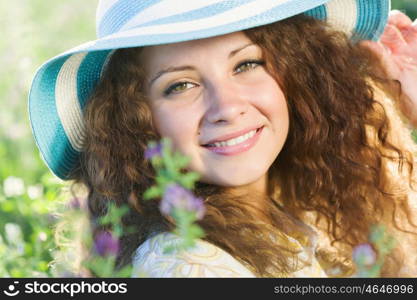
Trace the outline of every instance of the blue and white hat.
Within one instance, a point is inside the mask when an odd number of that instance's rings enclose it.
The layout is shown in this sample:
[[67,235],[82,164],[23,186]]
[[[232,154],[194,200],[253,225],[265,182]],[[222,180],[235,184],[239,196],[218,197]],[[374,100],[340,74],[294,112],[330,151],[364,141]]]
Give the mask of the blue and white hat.
[[84,132],[83,109],[99,78],[112,49],[171,43],[210,37],[242,30],[278,21],[302,13],[319,19],[326,20],[335,27],[358,39],[377,40],[382,33],[385,26],[390,8],[390,0],[192,0],[100,0],[98,5],[96,23],[98,39],[83,44],[59,55],[44,63],[37,71],[32,84],[29,97],[29,112],[32,129],[37,145],[45,162],[53,173],[61,179],[68,178],[69,173],[77,163],[79,154],[83,150]]

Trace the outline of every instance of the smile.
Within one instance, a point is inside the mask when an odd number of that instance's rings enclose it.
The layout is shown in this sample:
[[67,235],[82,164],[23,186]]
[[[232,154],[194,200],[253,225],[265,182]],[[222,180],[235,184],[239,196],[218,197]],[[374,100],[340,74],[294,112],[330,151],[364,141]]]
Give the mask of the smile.
[[224,155],[235,155],[241,153],[250,149],[256,144],[264,127],[262,127],[251,131],[245,134],[235,138],[220,142],[216,142],[211,144],[204,145],[204,147],[213,152],[217,154]]

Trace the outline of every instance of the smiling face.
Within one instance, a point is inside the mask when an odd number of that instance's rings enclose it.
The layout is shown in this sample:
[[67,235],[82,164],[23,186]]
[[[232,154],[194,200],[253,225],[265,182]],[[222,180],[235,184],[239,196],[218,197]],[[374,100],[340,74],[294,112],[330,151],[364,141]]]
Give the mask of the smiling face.
[[178,43],[146,47],[142,53],[141,60],[145,68],[147,77],[147,94],[156,128],[161,136],[168,137],[172,140],[175,149],[190,157],[189,169],[200,173],[201,181],[227,187],[248,187],[265,192],[268,169],[281,151],[288,133],[289,119],[285,97],[278,84],[265,68],[261,48],[250,41],[242,32],[221,36]]

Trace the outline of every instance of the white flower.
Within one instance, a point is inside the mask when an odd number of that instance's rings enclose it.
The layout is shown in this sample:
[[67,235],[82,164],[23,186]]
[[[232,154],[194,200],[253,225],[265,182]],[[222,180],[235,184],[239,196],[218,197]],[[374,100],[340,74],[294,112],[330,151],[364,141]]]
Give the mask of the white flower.
[[14,223],[6,223],[5,226],[5,232],[7,240],[9,244],[14,246],[16,251],[20,254],[23,254],[24,250],[23,234],[22,233],[20,226]]
[[6,223],[5,226],[5,231],[7,239],[9,242],[18,241],[22,240],[22,234],[20,226],[14,223]]
[[32,199],[36,199],[41,197],[43,193],[43,186],[39,184],[37,185],[32,185],[27,188],[27,192],[28,196]]
[[12,176],[8,176],[4,181],[3,183],[4,195],[5,193],[6,197],[19,196],[24,194],[25,190],[24,183],[22,179],[17,177]]
[[44,232],[40,232],[38,236],[39,240],[44,242],[45,241],[47,240],[47,234]]

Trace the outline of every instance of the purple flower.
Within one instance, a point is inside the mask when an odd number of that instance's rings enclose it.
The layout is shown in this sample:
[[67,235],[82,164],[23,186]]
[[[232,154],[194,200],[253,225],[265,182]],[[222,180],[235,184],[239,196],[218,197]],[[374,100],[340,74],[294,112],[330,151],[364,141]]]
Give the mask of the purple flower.
[[156,156],[162,156],[162,144],[160,143],[157,144],[148,146],[148,147],[145,151],[145,159],[150,159]]
[[110,232],[105,231],[101,231],[96,235],[94,243],[95,249],[97,253],[101,256],[113,255],[117,255],[119,250],[119,243],[118,239],[113,236]]
[[364,243],[366,244],[361,244],[355,247],[353,251],[353,260],[358,264],[362,265],[369,266],[375,263],[376,261],[376,254],[375,252],[370,244]]
[[165,215],[170,215],[174,208],[187,210],[196,213],[197,219],[201,220],[203,217],[205,212],[205,208],[202,199],[194,196],[193,193],[188,190],[177,184],[172,184],[167,187],[161,202],[160,205],[160,211]]

